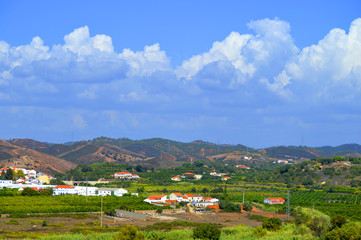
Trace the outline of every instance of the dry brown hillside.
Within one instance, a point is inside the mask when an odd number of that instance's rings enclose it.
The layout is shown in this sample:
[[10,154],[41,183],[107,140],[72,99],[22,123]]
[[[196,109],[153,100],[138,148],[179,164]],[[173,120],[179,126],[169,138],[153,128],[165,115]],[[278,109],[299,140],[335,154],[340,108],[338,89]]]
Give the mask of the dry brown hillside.
[[56,172],[64,173],[69,170],[76,167],[77,164],[43,153],[27,148],[21,147],[10,143],[4,140],[0,140],[0,165],[7,167],[21,167],[35,170],[46,173],[53,174]]

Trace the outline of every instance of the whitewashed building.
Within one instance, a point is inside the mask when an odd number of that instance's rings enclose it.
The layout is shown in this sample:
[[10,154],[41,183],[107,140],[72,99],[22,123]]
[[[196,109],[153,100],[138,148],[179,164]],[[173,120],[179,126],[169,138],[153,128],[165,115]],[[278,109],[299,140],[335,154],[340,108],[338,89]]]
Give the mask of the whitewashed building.
[[73,195],[77,194],[77,192],[75,188],[71,186],[67,185],[58,185],[53,188],[53,193],[54,197],[56,195]]
[[121,188],[118,189],[116,188],[98,188],[95,192],[96,195],[99,196],[115,196],[119,197],[123,196],[123,195],[128,193],[129,192],[125,189]]

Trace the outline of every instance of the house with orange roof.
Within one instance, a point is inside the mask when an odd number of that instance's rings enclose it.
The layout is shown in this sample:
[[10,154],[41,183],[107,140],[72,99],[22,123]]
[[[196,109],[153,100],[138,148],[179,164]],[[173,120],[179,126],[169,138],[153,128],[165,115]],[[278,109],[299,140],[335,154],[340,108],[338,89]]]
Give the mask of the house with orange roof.
[[250,167],[243,165],[236,165],[237,168],[244,169],[250,169]]
[[182,201],[183,201],[183,194],[182,194],[178,192],[174,193],[171,193],[169,196],[170,201],[171,200],[175,200],[179,202]]
[[190,172],[186,172],[188,173],[185,173],[181,176],[184,178],[194,178],[195,176],[195,174]]
[[264,201],[265,204],[284,204],[285,202],[286,201],[282,198],[278,197],[268,197],[270,198],[266,198]]
[[117,172],[114,174],[114,178],[132,178],[132,174],[129,172]]
[[147,202],[151,204],[154,203],[165,203],[167,199],[167,195],[152,195],[150,196],[143,201]]
[[230,179],[230,177],[225,176],[221,178],[222,181],[226,181]]
[[218,204],[216,205],[207,205],[207,209],[208,208],[211,210],[213,210],[217,212],[219,211],[219,205]]
[[179,176],[175,176],[170,179],[173,181],[181,181],[181,178]]
[[56,195],[73,195],[77,194],[77,192],[74,187],[67,185],[58,185],[53,188],[53,193],[54,197]]

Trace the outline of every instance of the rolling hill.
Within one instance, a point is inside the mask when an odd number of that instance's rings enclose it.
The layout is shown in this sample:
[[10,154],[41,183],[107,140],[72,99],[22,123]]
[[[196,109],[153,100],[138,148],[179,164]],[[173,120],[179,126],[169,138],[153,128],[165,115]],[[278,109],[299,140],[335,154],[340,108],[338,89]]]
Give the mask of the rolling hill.
[[1,140],[0,145],[0,165],[9,166],[23,166],[35,168],[45,172],[64,172],[78,165],[97,163],[126,163],[134,166],[139,165],[154,168],[173,167],[178,166],[186,162],[192,162],[205,159],[214,161],[234,163],[245,160],[245,156],[252,157],[249,161],[264,162],[275,161],[278,159],[287,159],[296,162],[314,158],[324,158],[338,156],[361,156],[361,146],[357,144],[346,144],[335,147],[328,146],[315,148],[302,146],[280,146],[256,150],[258,149],[249,148],[243,145],[233,145],[223,144],[219,145],[199,140],[187,143],[158,138],[154,138],[141,140],[133,140],[126,138],[116,139],[104,137],[99,137],[92,140],[63,144],[55,144],[45,143],[28,139]]

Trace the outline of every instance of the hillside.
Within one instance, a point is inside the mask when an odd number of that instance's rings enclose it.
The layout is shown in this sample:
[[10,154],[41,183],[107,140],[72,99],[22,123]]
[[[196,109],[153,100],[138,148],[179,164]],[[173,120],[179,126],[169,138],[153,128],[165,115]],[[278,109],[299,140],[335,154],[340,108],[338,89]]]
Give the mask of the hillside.
[[[64,173],[77,166],[77,164],[68,161],[57,157],[24,147],[19,146],[3,140],[0,140],[0,165],[7,167],[13,166],[16,167],[20,167],[32,169],[43,172],[53,174],[57,172]],[[32,146],[31,140],[24,139],[21,141],[14,141],[23,144],[23,146]]]
[[[361,146],[356,144],[346,144],[335,147],[328,146],[315,148],[303,146],[284,146],[272,147],[258,150],[241,145],[216,144],[199,140],[187,143],[158,138],[154,138],[141,140],[133,140],[126,138],[120,138],[116,139],[104,137],[100,137],[92,140],[65,144],[53,144],[45,143],[28,139],[16,139],[9,141],[2,140],[0,152],[0,164],[5,165],[5,162],[13,162],[19,158],[25,158],[18,164],[26,164],[30,166],[36,166],[40,167],[36,161],[46,163],[47,161],[55,163],[53,165],[45,167],[53,168],[60,172],[67,169],[71,166],[96,163],[124,163],[135,166],[138,165],[154,168],[173,167],[179,166],[184,163],[193,162],[200,160],[207,160],[231,164],[242,164],[261,163],[274,162],[280,159],[287,159],[294,163],[316,158],[326,158],[338,156],[351,157],[361,157]],[[20,152],[21,148],[24,154],[18,154],[14,152]],[[34,156],[34,162],[29,156]]]

